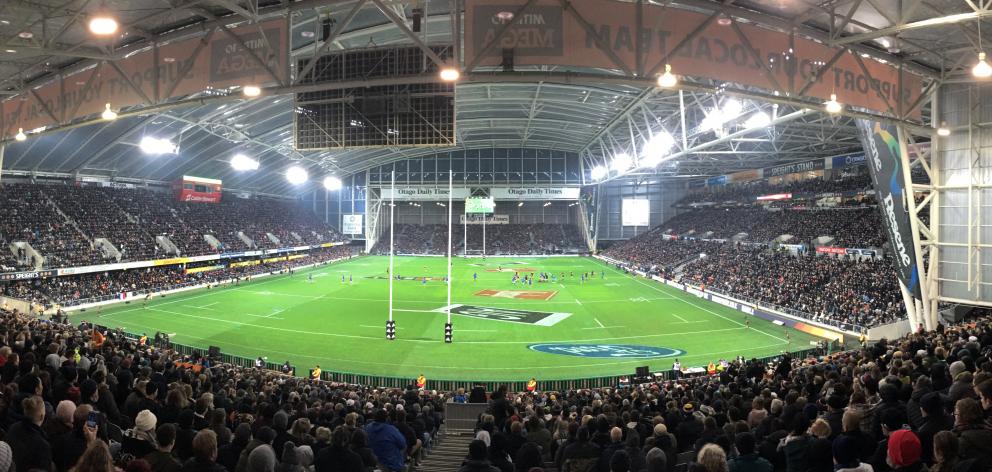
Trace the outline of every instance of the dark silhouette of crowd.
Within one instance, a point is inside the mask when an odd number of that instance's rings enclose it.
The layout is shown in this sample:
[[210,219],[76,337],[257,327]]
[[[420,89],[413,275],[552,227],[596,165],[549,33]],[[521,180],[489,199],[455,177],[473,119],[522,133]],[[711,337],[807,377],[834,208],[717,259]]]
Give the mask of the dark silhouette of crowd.
[[743,232],[737,239],[753,242],[769,242],[785,234],[793,237],[786,241],[791,244],[807,244],[823,235],[833,237],[831,245],[856,248],[881,247],[887,240],[876,208],[798,209],[767,209],[760,207],[735,207],[731,208],[711,208],[688,210],[661,224],[664,230],[680,235],[691,235],[698,238],[731,239]]
[[[292,267],[349,257],[355,254],[354,248],[347,246],[315,249],[300,258],[234,267],[229,265],[247,259],[243,258],[221,261],[215,260],[189,264],[185,266],[175,265],[103,272],[28,280],[0,282],[1,294],[36,302],[46,306],[59,305],[66,307],[82,303],[116,298],[122,293],[142,294],[171,288],[219,282],[237,277],[242,278],[260,274],[282,272]],[[223,268],[201,272],[187,272],[187,269],[208,265],[213,266],[220,264]]]
[[[549,254],[586,252],[586,246],[577,226],[562,224],[488,224],[483,231],[483,224],[467,224],[467,239],[464,225],[452,225],[452,248],[456,254],[462,253],[467,244],[469,254],[482,253],[485,244],[485,254]],[[442,255],[447,254],[448,228],[447,224],[395,224],[396,235],[393,242],[395,254],[421,254]],[[390,232],[388,227],[379,238],[372,252],[381,255],[389,254]]]
[[[224,252],[314,245],[343,240],[343,236],[297,202],[265,198],[244,199],[226,195],[220,204],[176,202],[171,194],[160,189],[16,183],[0,186],[0,207],[5,209],[4,218],[0,219],[0,268],[6,270],[34,267],[35,262],[10,250],[10,242],[25,241],[42,256],[45,267],[58,268],[124,261],[133,261]],[[96,244],[98,238],[106,238],[120,254],[119,260],[110,250],[104,251]],[[166,250],[157,241],[157,236],[166,236],[177,251]],[[221,245],[213,248],[203,237],[208,234],[214,236]]]
[[297,378],[266,370],[241,368],[219,363],[200,355],[186,356],[138,342],[118,331],[82,323],[76,326],[53,323],[0,309],[0,377],[3,383],[0,405],[0,470],[7,472],[50,471],[97,472],[131,471],[154,472],[332,472],[400,471],[421,456],[421,449],[429,447],[443,421],[443,396],[427,391],[352,386]]
[[987,313],[972,321],[913,334],[905,338],[864,343],[863,349],[824,356],[793,359],[787,356],[771,361],[734,359],[714,374],[657,383],[554,392],[522,393],[473,391],[474,400],[488,402],[488,410],[477,419],[476,434],[460,471],[521,471],[552,464],[558,471],[827,472],[975,472],[992,470],[992,320]]
[[815,178],[776,184],[770,183],[766,180],[738,183],[700,189],[680,199],[676,204],[683,205],[705,202],[754,202],[759,196],[788,193],[799,196],[799,194],[812,196],[837,193],[868,191],[874,188],[866,169],[864,173],[828,179],[822,178]]

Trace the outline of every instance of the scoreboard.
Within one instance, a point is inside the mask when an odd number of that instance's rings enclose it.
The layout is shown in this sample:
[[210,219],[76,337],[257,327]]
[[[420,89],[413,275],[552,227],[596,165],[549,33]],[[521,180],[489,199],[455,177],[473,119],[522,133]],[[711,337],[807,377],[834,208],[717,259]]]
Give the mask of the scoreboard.
[[211,179],[184,175],[173,184],[173,189],[176,201],[183,202],[210,203],[220,203],[222,194],[222,181],[218,179]]
[[465,199],[465,214],[489,214],[494,212],[495,206],[494,199],[491,197],[470,197]]

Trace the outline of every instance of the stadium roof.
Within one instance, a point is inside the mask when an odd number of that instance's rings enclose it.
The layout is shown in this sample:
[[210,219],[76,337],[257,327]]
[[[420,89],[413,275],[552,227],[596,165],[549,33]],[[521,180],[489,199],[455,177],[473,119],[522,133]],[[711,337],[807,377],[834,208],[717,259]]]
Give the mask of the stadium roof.
[[[518,75],[494,73],[495,67],[480,67],[456,86],[457,149],[522,147],[571,151],[581,154],[588,165],[607,164],[616,153],[633,152],[661,128],[670,131],[675,141],[674,158],[651,172],[669,176],[712,175],[860,150],[851,115],[829,115],[809,110],[800,103],[742,85],[729,88],[754,92],[752,96],[719,93],[729,84],[703,80],[681,92],[656,88],[618,71],[517,67]],[[299,192],[280,175],[292,161],[302,162],[315,175],[326,173],[344,175],[383,163],[438,151],[430,148],[392,148],[302,151],[293,149],[293,95],[278,94],[250,100],[228,91],[206,90],[169,103],[125,109],[115,122],[67,123],[6,147],[4,171],[97,175],[164,181],[186,174],[220,178],[231,188],[286,195]],[[95,62],[114,63],[143,48],[201,34],[207,27],[253,25],[263,20],[290,17],[292,57],[304,57],[325,46],[318,39],[321,18],[333,18],[332,25],[345,25],[326,50],[412,43],[409,34],[394,21],[411,19],[413,2],[364,2],[213,0],[5,0],[0,9],[0,96],[30,96],[32,87]],[[676,0],[665,5],[799,34],[880,61],[900,64],[922,77],[926,92],[943,82],[966,80],[979,46],[975,18],[985,18],[992,10],[969,1],[927,0],[728,1]],[[416,2],[425,9],[420,41],[431,44],[450,43],[453,19],[447,2]],[[742,106],[738,117],[716,132],[704,128],[706,114],[733,98]],[[144,135],[173,138],[180,150],[178,156],[146,156],[136,146]],[[112,39],[96,41],[87,29],[87,20],[106,11],[115,16],[122,26]],[[237,173],[227,163],[237,151],[260,159],[262,170],[252,173]],[[744,123],[758,110],[768,114],[774,126],[748,130]],[[922,100],[922,126],[929,126],[929,102]],[[574,80],[592,71],[600,75],[594,80]],[[288,86],[272,89],[273,93],[294,91]]]

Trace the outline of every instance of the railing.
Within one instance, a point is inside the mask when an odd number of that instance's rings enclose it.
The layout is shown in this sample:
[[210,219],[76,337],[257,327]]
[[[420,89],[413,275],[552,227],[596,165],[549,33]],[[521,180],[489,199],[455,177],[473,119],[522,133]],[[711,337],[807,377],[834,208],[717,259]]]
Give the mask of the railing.
[[[320,377],[323,381],[382,388],[407,388],[414,382],[412,378],[404,378],[343,372],[336,372],[323,370]],[[619,386],[621,377],[629,377],[629,375],[606,376],[558,380],[538,380],[537,389],[541,391],[562,391]],[[451,392],[464,387],[467,391],[471,386],[481,385],[488,391],[493,391],[504,385],[510,392],[521,392],[526,391],[527,380],[485,381],[459,380],[440,380],[428,379],[426,389]],[[225,363],[246,368],[253,368],[257,360],[228,354],[221,353],[219,361]],[[170,348],[183,355],[202,355],[206,350],[201,347],[196,347],[170,342]],[[821,352],[815,347],[787,352],[794,358],[801,358]],[[667,370],[656,373],[656,381],[662,381],[676,379],[676,370]],[[278,371],[283,367],[279,364],[265,362],[265,369]],[[769,361],[779,359],[786,353],[759,358],[760,361]],[[125,333],[129,338],[138,339],[136,335]]]

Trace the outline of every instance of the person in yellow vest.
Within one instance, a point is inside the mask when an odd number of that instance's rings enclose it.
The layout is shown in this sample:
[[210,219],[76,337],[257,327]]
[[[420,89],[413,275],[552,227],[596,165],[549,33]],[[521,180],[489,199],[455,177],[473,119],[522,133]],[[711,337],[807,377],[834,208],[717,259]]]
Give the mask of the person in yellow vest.
[[707,369],[707,373],[711,375],[716,374],[716,368],[715,364],[711,361],[708,365]]
[[138,342],[139,346],[143,346],[147,344],[147,335],[143,333],[141,337],[139,338]]
[[421,374],[417,377],[416,381],[416,385],[417,389],[422,390],[424,390],[426,386],[426,377],[422,374]]
[[311,372],[311,376],[310,374],[311,379],[315,380],[319,380],[321,377],[321,369],[319,365],[316,365],[314,369]]
[[527,383],[526,387],[527,391],[532,393],[536,391],[537,383],[536,379],[535,378],[531,378]]

